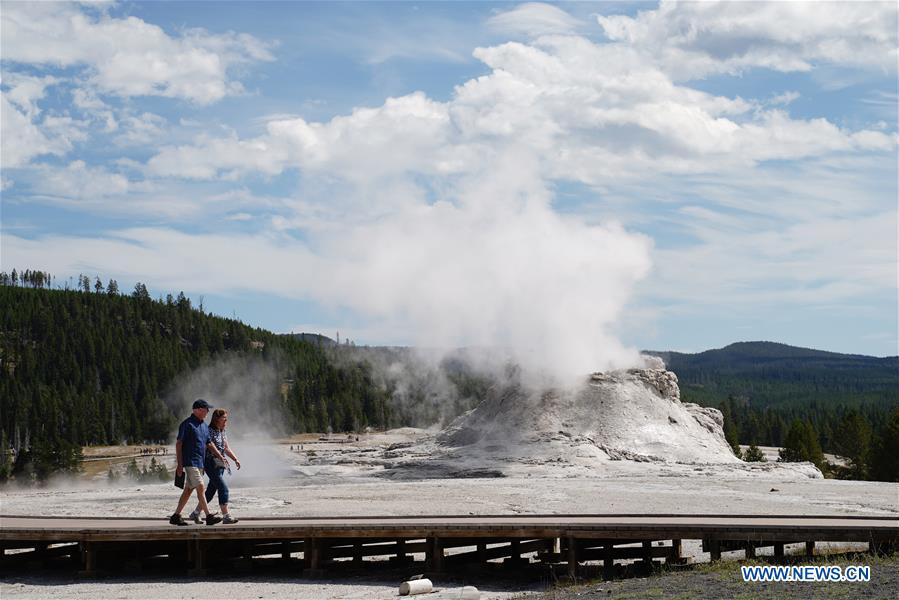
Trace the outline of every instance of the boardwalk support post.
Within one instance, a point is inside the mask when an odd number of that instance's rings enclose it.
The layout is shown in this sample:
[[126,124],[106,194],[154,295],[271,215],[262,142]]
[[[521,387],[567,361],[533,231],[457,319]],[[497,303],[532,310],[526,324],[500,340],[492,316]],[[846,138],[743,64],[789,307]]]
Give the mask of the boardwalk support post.
[[406,554],[406,540],[401,538],[396,540],[396,555],[389,558],[389,562],[401,566],[414,562],[414,558]]
[[444,550],[440,538],[434,537],[428,537],[426,545],[427,549],[426,557],[430,570],[434,572],[443,572],[443,566]]
[[206,563],[206,555],[207,549],[205,543],[199,539],[194,539],[190,544],[190,553],[192,560],[193,568],[189,570],[189,575],[194,576],[201,577],[206,575],[206,571],[205,567]]
[[756,547],[754,541],[747,541],[745,548],[745,558],[750,559],[756,557]]
[[83,577],[92,577],[96,575],[97,557],[97,553],[95,545],[91,542],[81,542],[79,546],[81,553],[81,559],[82,569],[78,574]]
[[577,578],[578,562],[578,553],[577,540],[573,537],[569,536],[567,539],[567,552],[568,576],[573,580]]
[[303,543],[304,565],[304,575],[314,577],[319,577],[323,575],[322,562],[322,541],[317,538],[306,538]]
[[670,553],[666,561],[667,564],[684,564],[682,539],[673,539]]
[[710,539],[708,546],[709,546],[710,558],[711,561],[719,561],[721,558],[721,545],[719,540],[715,539]]
[[641,560],[643,568],[648,572],[652,571],[653,564],[652,555],[652,540],[646,540],[642,542],[642,547],[643,551]]
[[520,543],[520,539],[510,539],[510,557],[503,562],[510,566],[520,566],[526,562],[521,556]]
[[607,580],[614,578],[614,544],[611,542],[607,542],[603,547],[603,578]]

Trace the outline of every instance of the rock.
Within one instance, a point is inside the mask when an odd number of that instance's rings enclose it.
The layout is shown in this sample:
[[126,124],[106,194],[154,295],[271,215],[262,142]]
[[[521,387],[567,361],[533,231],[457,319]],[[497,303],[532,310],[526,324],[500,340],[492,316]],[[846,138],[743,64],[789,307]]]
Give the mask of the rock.
[[[634,369],[604,373],[594,373],[580,388],[533,391],[519,385],[498,389],[475,409],[458,418],[437,436],[437,445],[443,448],[465,448],[466,455],[471,456],[475,453],[495,458],[500,454],[513,459],[528,459],[544,464],[554,461],[590,466],[591,458],[582,448],[586,442],[601,450],[606,459],[645,462],[738,462],[724,438],[722,416],[718,410],[681,403],[676,374],[660,369]],[[595,466],[604,460],[598,455],[591,459]]]
[[665,364],[663,359],[657,356],[647,355],[641,355],[641,359],[643,360],[643,365],[645,369],[652,369],[665,370]]

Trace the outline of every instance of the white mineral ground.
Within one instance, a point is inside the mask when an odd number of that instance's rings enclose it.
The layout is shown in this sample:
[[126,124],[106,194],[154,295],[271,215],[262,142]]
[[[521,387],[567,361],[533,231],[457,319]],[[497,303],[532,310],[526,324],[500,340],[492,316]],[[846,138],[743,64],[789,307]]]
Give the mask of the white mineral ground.
[[[276,441],[240,438],[241,423],[231,423],[232,443],[244,466],[230,477],[232,512],[238,516],[293,516],[586,513],[899,515],[899,484],[826,479],[809,463],[743,463],[734,457],[724,439],[720,412],[681,402],[675,375],[660,368],[593,375],[583,389],[532,393],[517,389],[501,390],[439,432],[408,428],[323,442],[310,434]],[[230,578],[209,588],[172,576],[160,579],[115,579],[115,585],[54,579],[53,595],[61,598],[278,597],[307,598],[394,598],[399,581],[372,580],[370,576],[327,580]],[[109,483],[106,478],[107,465],[125,460],[119,447],[115,460],[94,462],[79,479],[55,482],[48,488],[20,489],[10,486],[0,491],[1,513],[7,515],[166,516],[172,512],[178,494],[170,483]],[[44,597],[48,575],[5,576],[0,584],[2,598]],[[504,598],[535,587],[507,582],[480,583],[484,598]],[[156,459],[173,468],[173,448]],[[698,544],[688,544],[684,549],[701,561]],[[113,453],[111,448],[91,451],[94,456]]]

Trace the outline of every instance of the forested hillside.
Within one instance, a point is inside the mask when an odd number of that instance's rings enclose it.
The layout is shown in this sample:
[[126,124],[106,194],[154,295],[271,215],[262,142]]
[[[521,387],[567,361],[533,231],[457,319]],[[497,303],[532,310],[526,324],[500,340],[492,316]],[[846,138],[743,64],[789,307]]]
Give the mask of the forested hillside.
[[277,369],[281,379],[265,396],[283,416],[287,431],[357,430],[367,426],[378,428],[408,424],[402,414],[391,412],[386,388],[375,384],[368,364],[334,360],[326,346],[276,334],[197,309],[183,294],[154,301],[145,286],[139,283],[129,295],[120,294],[114,281],[106,285],[85,281],[79,290],[48,289],[50,276],[29,270],[22,276],[0,275],[0,433],[4,450],[19,458],[41,453],[63,466],[80,445],[168,440],[178,419],[164,400],[175,378],[225,355],[256,355]]
[[716,405],[728,397],[745,398],[758,408],[785,408],[816,402],[823,404],[884,405],[899,402],[899,357],[882,358],[834,353],[795,347],[771,342],[740,342],[718,349],[695,354],[671,352],[649,352],[664,359],[667,367],[678,375],[683,396],[689,401],[705,405]]
[[819,351],[769,342],[740,342],[720,349],[694,354],[670,352],[648,352],[664,359],[668,368],[678,375],[683,400],[721,409],[725,418],[725,432],[732,445],[795,446],[800,439],[806,448],[788,450],[788,454],[823,464],[822,450],[849,458],[852,463],[850,476],[861,478],[872,475],[882,479],[896,479],[898,472],[886,448],[896,443],[895,432],[899,415],[899,357],[881,358]]

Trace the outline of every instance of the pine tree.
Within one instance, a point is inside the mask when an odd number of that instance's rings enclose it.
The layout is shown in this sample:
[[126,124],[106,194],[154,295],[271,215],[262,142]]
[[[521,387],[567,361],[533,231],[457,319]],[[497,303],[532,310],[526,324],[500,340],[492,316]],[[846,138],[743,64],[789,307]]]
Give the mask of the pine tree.
[[853,410],[846,413],[837,428],[834,443],[834,449],[836,453],[850,461],[850,478],[861,480],[867,477],[872,432],[870,426],[857,410]]
[[808,460],[808,453],[805,443],[805,437],[806,431],[804,423],[800,419],[795,419],[792,423],[785,437],[783,446],[779,452],[779,460],[782,462],[799,462]]
[[757,445],[751,444],[744,454],[743,459],[748,462],[767,462],[767,458]]
[[899,482],[899,407],[895,407],[890,414],[888,421],[879,433],[872,447],[871,466],[871,478],[877,481]]
[[826,465],[820,443],[818,434],[811,422],[807,421],[804,424],[804,436],[803,434],[806,460],[813,463],[817,467],[822,470],[826,468]]

